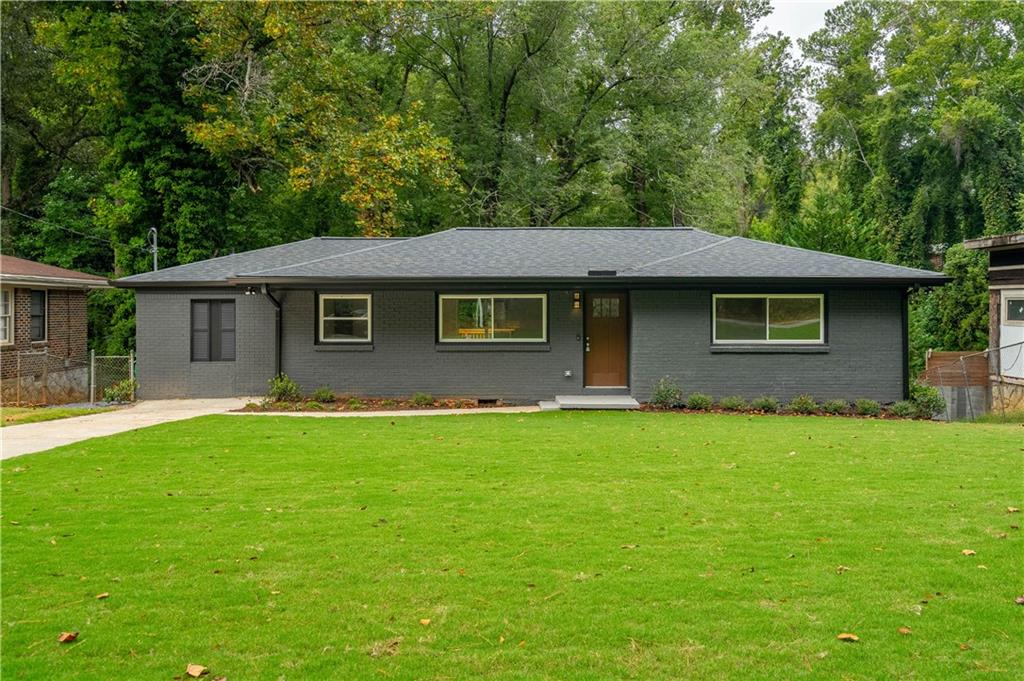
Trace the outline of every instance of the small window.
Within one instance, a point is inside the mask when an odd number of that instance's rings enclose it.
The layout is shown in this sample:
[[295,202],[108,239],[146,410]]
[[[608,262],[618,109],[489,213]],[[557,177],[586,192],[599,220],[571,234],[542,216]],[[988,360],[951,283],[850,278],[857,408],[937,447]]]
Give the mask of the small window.
[[236,336],[235,325],[235,302],[230,300],[193,300],[192,304],[191,317],[191,357],[193,362],[218,361],[234,361]]
[[722,294],[713,296],[713,343],[824,343],[824,296],[820,294],[787,294],[767,295],[745,294]]
[[368,294],[320,294],[319,299],[319,341],[325,343],[343,343],[370,342],[372,337],[372,322],[371,315],[372,297]]
[[457,295],[443,295],[439,297],[439,340],[444,342],[546,342],[546,310],[547,296],[543,294],[461,294]]
[[32,290],[30,293],[30,340],[34,342],[45,341],[47,338],[47,290]]
[[0,343],[7,344],[13,343],[13,294],[11,289],[0,289]]
[[1024,295],[1015,295],[1005,297],[1005,308],[1003,318],[1005,323],[1016,325],[1024,325]]

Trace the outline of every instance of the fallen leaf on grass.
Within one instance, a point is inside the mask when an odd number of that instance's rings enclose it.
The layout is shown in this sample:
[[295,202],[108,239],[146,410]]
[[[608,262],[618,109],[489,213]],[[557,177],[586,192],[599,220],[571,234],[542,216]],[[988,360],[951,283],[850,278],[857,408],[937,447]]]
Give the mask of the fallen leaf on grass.
[[62,632],[57,639],[61,643],[70,643],[76,640],[79,634],[78,632]]
[[1015,603],[1018,605],[1024,605],[1024,595],[1015,598]]
[[526,643],[526,641],[525,640],[521,640],[518,645],[518,647],[523,648],[525,647]]
[[1011,514],[1020,512],[1020,508],[1009,506],[1011,507],[1007,507],[1007,513]]
[[976,555],[976,551],[969,549],[965,549],[961,551],[962,555],[967,556],[972,556]]
[[970,650],[971,648],[970,644],[965,643],[961,643],[959,646],[960,651],[961,650]]
[[620,547],[620,548],[630,550],[635,549],[639,546],[636,544],[625,544]]
[[429,626],[431,622],[432,621],[428,618],[424,618],[419,620],[420,625],[425,626]]
[[842,574],[847,571],[848,571],[852,569],[848,567],[843,565],[839,565],[836,569],[836,573],[838,574]]
[[198,678],[209,673],[208,668],[199,664],[189,663],[186,668],[186,674],[193,678]]
[[852,633],[843,632],[837,635],[837,639],[844,642],[854,643],[860,640],[858,636]]
[[903,626],[898,629],[898,633],[905,636],[911,634],[912,630],[908,627]]
[[109,598],[110,594],[107,592],[103,592],[98,594],[94,597],[98,600],[101,600]]

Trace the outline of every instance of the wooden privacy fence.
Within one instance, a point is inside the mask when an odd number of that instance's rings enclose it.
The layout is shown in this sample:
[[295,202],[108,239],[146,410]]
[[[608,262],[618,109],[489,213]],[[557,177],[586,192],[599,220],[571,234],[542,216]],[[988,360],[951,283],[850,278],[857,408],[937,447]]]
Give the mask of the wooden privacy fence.
[[951,387],[987,387],[989,382],[989,374],[988,359],[985,354],[951,351],[937,351],[929,350],[926,357],[926,368],[920,377],[921,381],[929,385]]

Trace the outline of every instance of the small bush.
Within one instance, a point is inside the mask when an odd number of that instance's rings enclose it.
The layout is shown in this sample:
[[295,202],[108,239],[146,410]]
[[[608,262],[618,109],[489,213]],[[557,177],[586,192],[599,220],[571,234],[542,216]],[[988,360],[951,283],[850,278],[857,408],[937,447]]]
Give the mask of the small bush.
[[846,413],[849,408],[849,404],[847,401],[838,399],[830,399],[822,403],[822,409],[825,413],[834,415]]
[[125,379],[104,389],[102,396],[103,401],[110,403],[127,403],[133,401],[135,390],[137,387],[137,382],[132,379]]
[[346,405],[348,409],[355,410],[359,410],[364,409],[365,405],[363,401],[357,398],[352,398],[347,401]]
[[333,403],[336,399],[336,395],[331,389],[325,386],[321,386],[314,390],[311,396],[314,401],[324,403]]
[[748,408],[748,402],[741,396],[728,396],[721,399],[718,405],[723,409],[731,411],[742,411]]
[[854,404],[855,411],[858,415],[869,416],[878,416],[881,412],[881,405],[877,401],[870,399],[858,399]]
[[769,413],[773,413],[778,412],[781,403],[775,398],[767,395],[763,395],[751,401],[751,408],[758,411]]
[[395,400],[391,399],[383,399],[380,403],[381,406],[386,407],[393,407],[397,404]]
[[304,407],[308,410],[315,411],[320,411],[324,410],[324,406],[320,401],[312,400],[305,403]]
[[269,387],[267,398],[274,402],[296,402],[302,399],[301,391],[298,385],[291,379],[287,375],[282,373],[268,381]]
[[709,395],[703,393],[695,392],[688,396],[686,400],[686,408],[693,410],[710,410],[714,403],[713,398]]
[[414,406],[423,407],[434,405],[435,401],[432,395],[426,393],[418,392],[411,397],[410,401]]
[[263,403],[251,402],[247,402],[244,408],[250,410],[255,410],[264,408],[265,404]]
[[683,395],[681,390],[677,384],[667,377],[662,377],[656,384],[652,392],[650,403],[656,407],[668,409],[680,406],[683,401]]
[[943,412],[946,406],[945,401],[938,388],[914,382],[911,386],[910,392],[911,398],[917,412],[917,416],[924,418],[932,418],[938,413]]
[[787,405],[787,409],[795,413],[804,414],[815,413],[818,409],[818,405],[812,396],[805,394],[800,394],[793,398],[793,400]]
[[914,418],[918,413],[918,409],[914,402],[907,400],[902,400],[892,404],[889,409],[890,413],[901,418]]

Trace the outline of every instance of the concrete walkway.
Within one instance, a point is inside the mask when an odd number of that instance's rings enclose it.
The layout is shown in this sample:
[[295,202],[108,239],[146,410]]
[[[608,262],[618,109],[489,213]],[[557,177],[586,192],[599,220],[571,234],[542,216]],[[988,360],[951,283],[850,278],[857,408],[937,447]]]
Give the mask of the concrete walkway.
[[539,411],[538,406],[502,407],[475,409],[437,409],[349,412],[231,412],[258,398],[218,398],[210,399],[147,400],[108,412],[52,421],[8,426],[0,429],[0,459],[7,459],[89,439],[119,433],[144,427],[206,415],[228,413],[238,416],[351,417],[386,417],[502,413],[526,413]]
[[108,412],[51,421],[8,426],[0,429],[0,459],[6,459],[106,435],[110,435],[149,426],[211,414],[216,414],[243,407],[249,399],[244,398],[149,400]]

